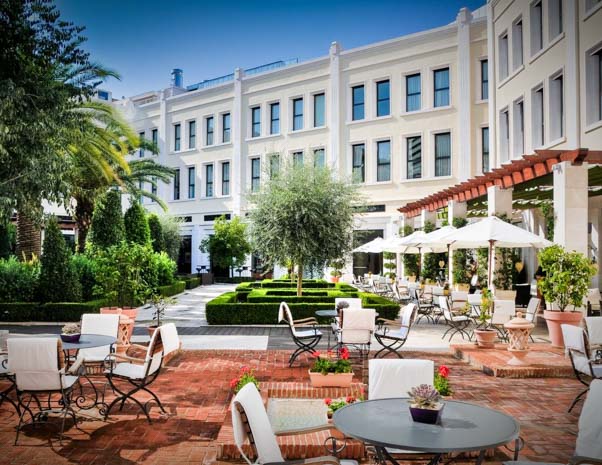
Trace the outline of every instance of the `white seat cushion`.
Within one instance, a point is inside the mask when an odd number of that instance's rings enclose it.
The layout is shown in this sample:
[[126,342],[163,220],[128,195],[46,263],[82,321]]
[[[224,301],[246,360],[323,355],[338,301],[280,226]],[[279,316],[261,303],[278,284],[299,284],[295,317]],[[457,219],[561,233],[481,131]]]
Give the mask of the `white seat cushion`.
[[593,372],[595,377],[600,378],[602,378],[602,364],[593,364],[592,366]]
[[379,332],[379,335],[382,337],[396,338],[400,339],[404,339],[407,337],[408,333],[408,328],[406,327],[402,327],[396,330],[384,332]]
[[129,363],[119,363],[113,370],[113,375],[120,376],[132,379],[143,379],[145,369],[144,365],[141,365]]
[[305,338],[314,337],[317,335],[322,335],[322,334],[319,330],[313,331],[315,330],[296,330],[294,335],[298,338]]
[[467,321],[469,318],[467,316],[461,315],[457,315],[459,316],[452,316],[452,321],[456,322],[463,321]]
[[66,389],[72,387],[78,380],[78,376],[64,375],[62,378],[63,389],[64,388]]

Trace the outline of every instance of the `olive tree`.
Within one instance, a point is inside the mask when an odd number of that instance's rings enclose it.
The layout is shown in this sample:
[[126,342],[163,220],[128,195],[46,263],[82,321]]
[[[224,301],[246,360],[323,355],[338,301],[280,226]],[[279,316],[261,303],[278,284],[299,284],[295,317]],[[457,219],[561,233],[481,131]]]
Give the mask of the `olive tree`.
[[307,267],[323,267],[326,263],[342,258],[352,247],[354,207],[359,200],[356,188],[353,184],[337,179],[329,169],[302,165],[289,165],[266,183],[259,192],[250,196],[250,203],[254,206],[249,215],[249,233],[254,250],[268,262],[274,264],[283,264],[291,262],[298,267],[297,280],[297,295],[301,296],[303,270]]

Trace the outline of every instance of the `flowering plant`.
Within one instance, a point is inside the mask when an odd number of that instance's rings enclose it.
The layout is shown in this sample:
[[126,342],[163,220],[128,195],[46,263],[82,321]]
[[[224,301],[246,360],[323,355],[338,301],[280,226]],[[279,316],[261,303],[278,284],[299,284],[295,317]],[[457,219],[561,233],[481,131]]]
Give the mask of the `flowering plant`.
[[259,381],[255,378],[253,370],[246,366],[242,367],[241,374],[237,377],[233,378],[230,382],[230,388],[233,389],[234,393],[238,393],[247,383],[253,383],[259,390]]
[[453,392],[450,386],[449,380],[449,376],[450,370],[447,366],[441,364],[434,379],[434,386],[440,395],[445,396],[450,396]]
[[312,372],[318,372],[326,375],[329,373],[352,373],[352,368],[349,359],[349,350],[345,347],[339,350],[339,358],[335,359],[332,352],[328,350],[326,357],[322,357],[320,351],[314,351],[312,354],[315,359],[314,366],[309,370]]
[[62,330],[62,334],[69,335],[80,334],[81,330],[79,323],[68,323],[63,326]]
[[360,397],[351,396],[351,395],[344,398],[333,399],[329,398],[324,399],[324,403],[327,405],[328,409],[327,415],[330,418],[334,412],[335,412],[339,409],[348,405],[356,402],[360,402],[364,400],[363,395],[365,390],[362,388]]
[[417,408],[436,410],[441,408],[439,392],[432,386],[425,384],[420,385],[412,388],[408,393],[412,407]]

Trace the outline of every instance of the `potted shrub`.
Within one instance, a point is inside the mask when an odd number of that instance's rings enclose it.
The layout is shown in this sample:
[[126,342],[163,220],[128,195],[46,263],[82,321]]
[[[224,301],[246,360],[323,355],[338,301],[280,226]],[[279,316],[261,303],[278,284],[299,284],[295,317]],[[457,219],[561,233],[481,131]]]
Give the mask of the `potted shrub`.
[[478,347],[487,348],[494,348],[494,341],[496,337],[496,331],[489,326],[493,305],[493,297],[491,291],[488,289],[482,289],[480,311],[478,318],[481,328],[475,329],[475,334]]
[[441,397],[438,391],[432,386],[426,384],[422,384],[412,388],[408,393],[410,400],[410,412],[413,420],[420,423],[435,424],[439,422],[444,405],[441,401]]
[[327,414],[328,419],[331,419],[334,413],[338,410],[350,404],[363,401],[363,388],[362,391],[362,396],[357,398],[350,395],[344,398],[333,399],[329,398],[324,399],[324,403],[325,403],[328,409]]
[[161,321],[165,314],[166,306],[176,303],[176,299],[169,297],[165,297],[159,294],[154,293],[149,300],[151,305],[154,309],[153,316],[153,321],[157,323],[148,327],[149,336],[153,337],[152,336],[156,329],[161,326]]
[[349,352],[347,348],[343,347],[339,352],[340,358],[337,359],[334,354],[328,352],[326,357],[322,357],[319,351],[314,351],[313,355],[315,359],[314,365],[310,368],[309,372],[310,382],[313,387],[349,387],[352,381],[353,375],[351,364],[349,360]]
[[81,336],[81,328],[79,323],[68,323],[63,326],[60,337],[63,342],[78,342]]
[[584,306],[584,300],[587,295],[591,278],[595,275],[595,269],[587,257],[578,252],[568,252],[560,245],[554,245],[541,250],[538,254],[539,263],[546,276],[538,282],[538,286],[547,303],[544,314],[552,345],[556,347],[563,347],[564,343],[560,324],[580,325],[583,315],[582,311],[577,308]]
[[342,270],[344,267],[344,261],[342,260],[334,260],[331,264],[332,269],[330,273],[331,277],[331,282],[336,283],[338,283],[340,278],[342,275]]
[[230,388],[233,390],[234,394],[238,393],[245,385],[249,383],[253,383],[259,391],[259,383],[254,374],[253,370],[248,367],[242,367],[240,375],[234,378],[230,382]]

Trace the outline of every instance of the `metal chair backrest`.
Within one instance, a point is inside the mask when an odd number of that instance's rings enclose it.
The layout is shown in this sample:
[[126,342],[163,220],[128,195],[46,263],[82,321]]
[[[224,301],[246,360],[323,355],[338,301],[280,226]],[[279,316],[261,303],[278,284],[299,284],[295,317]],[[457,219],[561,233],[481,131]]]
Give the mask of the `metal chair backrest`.
[[451,294],[451,298],[452,302],[466,302],[468,299],[468,292],[464,291],[452,291]]
[[467,296],[467,300],[470,305],[481,305],[482,297],[480,293],[477,293],[473,294],[468,294]]
[[600,414],[600,407],[602,404],[602,380],[593,380],[590,385],[589,390],[580,415],[578,426],[578,434],[576,442],[576,446],[575,455],[583,457],[602,459],[602,417]]
[[490,322],[494,325],[502,325],[507,322],[514,317],[515,313],[515,304],[513,300],[498,300],[494,300],[494,305],[493,314]]
[[563,336],[565,348],[569,353],[575,370],[590,376],[592,375],[590,364],[590,354],[585,332],[583,328],[571,325],[563,324],[562,323],[561,328]]
[[525,319],[530,322],[535,324],[537,321],[537,314],[539,310],[540,304],[540,299],[535,297],[531,297],[529,301],[526,311]]
[[369,344],[375,328],[375,309],[359,309],[347,308],[343,310],[343,321],[341,329],[341,343],[346,344]]
[[161,367],[163,357],[164,353],[164,349],[160,330],[156,330],[153,334],[147,350],[144,365],[145,378],[146,377],[153,374],[158,371]]
[[602,317],[585,317],[588,340],[591,345],[602,345]]
[[443,296],[444,294],[444,288],[440,286],[433,286],[432,289],[432,295],[435,296]]
[[160,326],[161,335],[161,339],[163,344],[163,357],[175,351],[179,350],[180,346],[180,339],[178,334],[177,329],[174,323],[170,323]]
[[258,390],[253,383],[248,383],[237,393],[233,400],[231,409],[232,413],[233,432],[236,445],[246,462],[250,465],[254,464],[243,450],[244,443],[248,439],[257,457],[256,463],[262,464],[278,462],[283,462],[283,457]]
[[446,296],[439,296],[439,306],[442,310],[444,315],[445,320],[449,321],[453,320],[451,312],[449,306],[448,300]]
[[348,308],[352,308],[361,309],[362,307],[362,299],[360,298],[335,298],[335,308],[341,302],[346,302],[350,305],[349,306]]
[[401,325],[409,328],[413,322],[413,319],[416,308],[416,306],[414,303],[410,303],[403,307],[403,308],[401,312]]
[[386,359],[371,359],[369,362],[369,400],[389,398],[407,397],[410,389],[421,384],[433,385],[434,381],[434,362],[431,360],[407,359],[400,360]]
[[15,374],[17,389],[21,391],[56,391],[62,389],[62,379],[60,357],[62,350],[61,341],[54,338],[13,338],[8,340],[8,370]]
[[[119,330],[119,324],[120,314],[83,314],[81,321],[81,334],[93,334],[113,337],[117,339]],[[86,349],[81,349],[78,354],[85,359],[88,358],[102,359],[110,354],[110,345]]]

